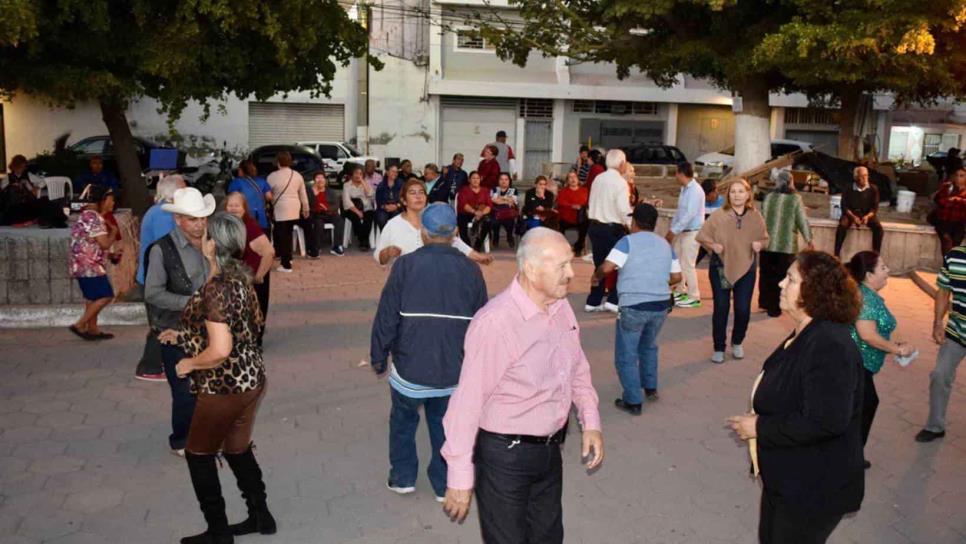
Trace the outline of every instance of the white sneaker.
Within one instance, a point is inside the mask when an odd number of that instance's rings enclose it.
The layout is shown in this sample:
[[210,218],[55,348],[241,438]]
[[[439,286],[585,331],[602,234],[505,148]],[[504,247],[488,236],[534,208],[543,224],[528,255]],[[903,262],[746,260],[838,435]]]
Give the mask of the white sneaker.
[[415,492],[415,487],[409,486],[411,487],[406,487],[396,486],[392,485],[388,480],[387,482],[387,488],[392,491],[396,493],[401,495],[410,494]]
[[604,311],[604,307],[603,305],[599,306],[585,305],[583,310],[588,313],[593,313],[600,312]]
[[715,351],[711,358],[711,362],[717,364],[722,364],[725,359],[725,353],[722,351]]
[[183,458],[185,457],[185,451],[184,447],[179,449],[171,449],[170,452],[173,455]]
[[618,314],[620,310],[619,311],[619,306],[615,304],[607,302],[606,301],[603,305],[603,311],[607,311],[613,313]]
[[593,254],[589,252],[587,253],[581,257],[581,260],[585,262],[593,262]]
[[744,353],[742,345],[732,345],[732,354],[735,359],[744,359]]
[[441,496],[437,496],[436,495],[435,500],[437,503],[444,503],[445,501],[445,497]]
[[292,273],[294,269],[290,268],[286,268],[282,266],[280,266],[276,268],[277,273],[278,272],[287,273]]

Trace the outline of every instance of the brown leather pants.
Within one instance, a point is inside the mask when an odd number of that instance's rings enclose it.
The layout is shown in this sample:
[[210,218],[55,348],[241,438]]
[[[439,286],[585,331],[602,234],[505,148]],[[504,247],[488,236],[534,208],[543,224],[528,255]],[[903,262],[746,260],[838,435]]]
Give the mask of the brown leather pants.
[[255,416],[265,391],[266,385],[243,393],[222,395],[199,393],[188,436],[186,448],[188,452],[201,455],[215,454],[220,450],[229,454],[241,453],[247,450],[250,444]]

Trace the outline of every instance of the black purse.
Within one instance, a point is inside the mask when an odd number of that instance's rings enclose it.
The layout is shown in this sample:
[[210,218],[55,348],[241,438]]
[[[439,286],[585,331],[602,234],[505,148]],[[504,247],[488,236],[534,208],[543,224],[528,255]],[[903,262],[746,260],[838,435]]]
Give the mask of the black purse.
[[724,263],[717,253],[712,252],[709,264],[710,267],[714,268],[717,272],[719,280],[719,287],[722,289],[729,290],[733,288],[733,286],[727,279],[725,275]]

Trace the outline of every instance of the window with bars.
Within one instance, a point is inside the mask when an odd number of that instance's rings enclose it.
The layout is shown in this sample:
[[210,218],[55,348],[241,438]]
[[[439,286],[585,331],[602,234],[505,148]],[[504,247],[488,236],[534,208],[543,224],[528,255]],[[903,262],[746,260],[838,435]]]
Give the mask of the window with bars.
[[496,48],[488,42],[478,31],[471,29],[458,29],[456,32],[456,50],[488,51],[492,51]]
[[835,110],[816,108],[785,108],[785,124],[812,125],[833,125],[837,124],[837,113]]
[[549,99],[521,99],[519,106],[519,113],[521,118],[552,118],[553,114],[553,101]]
[[573,102],[572,111],[576,113],[592,113],[616,115],[657,115],[657,104],[652,102],[601,101],[585,100],[577,100]]

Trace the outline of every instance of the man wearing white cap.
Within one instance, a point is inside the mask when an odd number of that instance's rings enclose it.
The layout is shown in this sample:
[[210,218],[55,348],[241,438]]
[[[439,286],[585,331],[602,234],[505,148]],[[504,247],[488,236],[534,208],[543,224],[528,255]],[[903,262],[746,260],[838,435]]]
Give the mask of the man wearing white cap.
[[[149,321],[155,333],[168,329],[178,329],[182,312],[191,295],[205,284],[209,272],[208,263],[202,252],[202,240],[207,227],[207,217],[214,212],[216,204],[212,195],[202,195],[197,189],[189,187],[175,190],[172,203],[162,204],[162,209],[173,214],[176,228],[153,244],[145,259],[145,300],[150,317]],[[189,379],[177,377],[175,366],[186,354],[175,345],[165,344],[161,346],[164,371],[172,393],[172,432],[168,439],[171,452],[182,457],[195,405],[195,398],[189,391]]]

